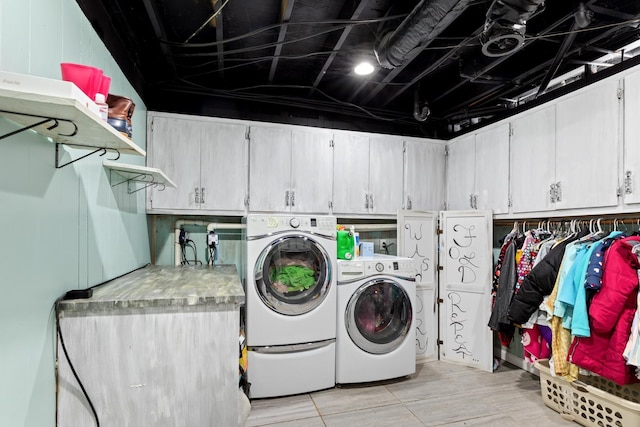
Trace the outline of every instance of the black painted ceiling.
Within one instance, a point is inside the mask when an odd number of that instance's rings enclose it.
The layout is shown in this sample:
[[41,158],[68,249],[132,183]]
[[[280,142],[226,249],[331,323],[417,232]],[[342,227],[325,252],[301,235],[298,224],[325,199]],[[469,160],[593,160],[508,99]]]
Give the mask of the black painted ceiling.
[[[150,110],[335,127],[389,133],[446,138],[463,129],[500,118],[524,108],[522,94],[528,94],[526,107],[639,62],[632,52],[618,50],[639,39],[640,0],[594,0],[582,2],[566,0],[505,0],[495,4],[490,0],[76,0]],[[401,59],[384,67],[379,66],[374,50],[382,57],[384,40],[414,37],[416,16],[421,10],[428,25],[416,41],[410,39]],[[507,6],[514,10],[530,11],[520,23],[526,24],[523,47],[513,49],[514,37],[499,38],[504,32],[487,33],[492,26],[512,13],[500,15]],[[585,70],[580,80],[555,91],[550,79],[577,68]],[[355,59],[368,56],[377,66],[373,74],[364,78],[351,72]],[[595,66],[594,62],[610,53],[609,65]],[[484,51],[480,36],[486,30]]]

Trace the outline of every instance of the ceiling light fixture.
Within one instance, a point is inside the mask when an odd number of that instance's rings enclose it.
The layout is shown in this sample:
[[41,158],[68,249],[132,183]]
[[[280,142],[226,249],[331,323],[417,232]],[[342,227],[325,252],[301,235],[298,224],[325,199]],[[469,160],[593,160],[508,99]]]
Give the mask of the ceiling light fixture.
[[368,75],[372,73],[373,73],[374,69],[373,65],[369,62],[368,61],[365,61],[361,62],[355,66],[354,71],[357,75]]

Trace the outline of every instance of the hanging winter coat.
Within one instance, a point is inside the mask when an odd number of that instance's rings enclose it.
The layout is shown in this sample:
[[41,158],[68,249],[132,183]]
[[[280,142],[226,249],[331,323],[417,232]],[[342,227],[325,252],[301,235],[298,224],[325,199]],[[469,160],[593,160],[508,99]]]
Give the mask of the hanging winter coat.
[[553,289],[558,272],[564,253],[567,244],[576,239],[577,235],[559,243],[538,263],[524,279],[521,286],[513,297],[509,308],[508,317],[509,321],[517,325],[521,325],[528,321],[532,313],[537,310],[544,297],[550,294]]
[[632,246],[640,242],[640,236],[634,236],[616,241],[607,251],[603,267],[602,288],[593,298],[588,312],[591,324],[591,337],[575,338],[570,346],[568,360],[576,365],[622,385],[637,382],[634,373],[634,367],[627,365],[623,357],[623,353],[630,336],[632,323],[637,307],[638,277],[637,271],[640,267],[639,259],[632,252]]

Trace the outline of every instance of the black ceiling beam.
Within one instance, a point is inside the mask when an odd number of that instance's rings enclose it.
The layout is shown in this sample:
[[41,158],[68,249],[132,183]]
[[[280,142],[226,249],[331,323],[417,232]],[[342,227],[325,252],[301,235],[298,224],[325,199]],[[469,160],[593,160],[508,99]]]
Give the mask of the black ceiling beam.
[[[546,28],[542,32],[537,34],[536,36],[545,35],[549,33],[570,19],[574,19],[574,14],[571,12],[558,20]],[[511,55],[506,55],[494,61],[489,64],[477,73],[474,77],[475,78],[481,77],[511,57]],[[434,103],[473,80],[474,79],[464,79],[456,85],[455,85],[431,101]],[[535,43],[539,38],[535,38],[529,43],[525,43],[521,50],[525,49]],[[589,6],[597,0],[591,0],[588,5]]]
[[221,0],[219,0],[214,2],[213,6],[214,8],[214,14],[216,33],[216,41],[218,41],[217,48],[217,60],[219,77],[222,79],[224,78],[224,43],[221,42],[224,40],[224,31],[222,14],[219,12],[224,5]]
[[[166,32],[159,18],[159,15],[155,3],[150,0],[143,0],[143,3],[157,39],[160,40],[167,40]],[[165,43],[159,43],[162,52],[171,70],[174,77],[177,76],[176,66],[170,49]]]
[[[507,60],[512,57],[509,55],[505,55],[493,61],[476,73],[474,78],[477,78],[483,76],[493,69]],[[464,78],[461,82],[453,86],[432,100],[434,103],[447,96],[451,93],[457,90],[474,79],[473,78]],[[552,24],[537,36],[544,35],[549,33],[568,20],[573,18],[573,13],[566,15]],[[535,43],[539,39],[535,39],[529,43],[525,43],[520,50],[521,51]]]
[[576,30],[580,27],[576,20],[573,22],[570,32],[565,37],[555,56],[551,65],[545,74],[538,88],[536,98],[540,96],[546,90],[549,83],[558,70],[566,53],[573,43],[577,35]]
[[[314,80],[309,95],[313,94],[335,59],[338,53],[342,48],[354,26],[355,25],[350,25],[344,28],[333,48],[331,53],[324,63],[320,71]],[[361,0],[351,16],[350,20],[358,20],[362,14],[367,8],[371,0]]]
[[[487,96],[487,95],[496,91],[495,87],[490,90],[481,93],[460,104],[449,108],[443,115],[445,117],[449,115],[476,103]],[[550,59],[523,73],[513,79],[515,81],[521,81],[539,73],[552,63],[554,59]],[[588,41],[586,44],[594,43],[604,39],[609,39],[610,36],[618,30],[618,28],[612,28]],[[532,77],[527,81],[522,83],[518,87],[526,86],[535,82],[540,78],[536,77]],[[585,48],[584,44],[573,48],[567,55],[572,55]],[[514,87],[508,87],[502,94],[497,96],[506,97],[510,97],[509,92],[513,91]],[[501,88],[503,89],[508,85],[502,85]]]
[[291,17],[294,5],[296,0],[283,0],[283,8],[281,12],[281,18],[280,22],[283,24],[280,28],[276,46],[274,50],[274,56],[271,63],[270,71],[268,79],[269,83],[272,83],[275,76],[276,69],[279,61],[279,57],[281,53],[283,45],[288,29],[288,23]]

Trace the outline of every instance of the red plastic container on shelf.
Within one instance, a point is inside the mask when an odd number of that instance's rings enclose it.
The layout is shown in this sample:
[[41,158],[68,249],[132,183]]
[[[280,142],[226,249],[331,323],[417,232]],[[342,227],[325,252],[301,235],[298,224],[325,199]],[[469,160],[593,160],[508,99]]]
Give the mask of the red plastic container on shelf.
[[86,94],[91,100],[95,100],[95,95],[101,87],[103,80],[103,72],[101,69],[94,67],[80,64],[70,63],[60,63],[61,68],[62,80],[72,82]]
[[108,95],[110,86],[111,79],[110,77],[103,74],[101,81],[101,83],[97,92],[102,94],[105,96],[105,100]]

